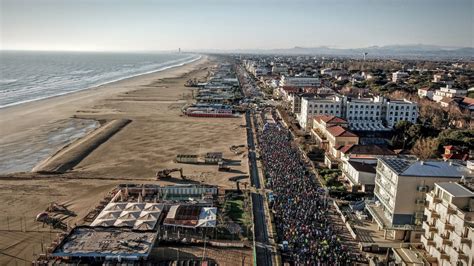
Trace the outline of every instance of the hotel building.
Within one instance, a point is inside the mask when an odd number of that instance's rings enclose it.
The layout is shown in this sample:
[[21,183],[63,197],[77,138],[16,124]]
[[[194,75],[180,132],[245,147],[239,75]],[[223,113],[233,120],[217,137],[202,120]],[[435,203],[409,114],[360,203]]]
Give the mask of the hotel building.
[[420,242],[421,232],[421,227],[424,215],[425,201],[426,193],[434,189],[434,183],[454,181],[458,181],[462,178],[468,178],[473,176],[472,171],[462,165],[450,162],[440,161],[421,161],[398,158],[379,158],[376,169],[375,186],[374,192],[375,198],[375,202],[367,204],[366,208],[370,213],[379,226],[379,229],[383,229],[385,234],[385,239],[399,240],[403,240],[411,242]]
[[426,221],[424,221],[422,226],[424,230],[421,240],[429,256],[427,256],[428,261],[435,262],[440,266],[457,265],[474,265],[474,250],[473,246],[474,238],[474,192],[470,189],[463,185],[458,183],[437,183],[432,191],[426,195],[427,205],[425,209]]
[[377,131],[390,130],[400,121],[406,120],[415,123],[418,116],[418,107],[416,103],[406,100],[391,100],[387,98],[379,96],[371,98],[353,98],[345,96],[335,95],[324,98],[314,97],[303,97],[301,101],[301,111],[297,115],[297,119],[301,127],[306,130],[310,128],[312,118],[318,115],[332,115],[340,117],[348,121],[350,129],[357,131]]
[[305,77],[301,76],[295,77],[290,77],[282,75],[280,82],[280,86],[302,87],[318,87],[322,84],[321,83],[320,79],[317,77]]

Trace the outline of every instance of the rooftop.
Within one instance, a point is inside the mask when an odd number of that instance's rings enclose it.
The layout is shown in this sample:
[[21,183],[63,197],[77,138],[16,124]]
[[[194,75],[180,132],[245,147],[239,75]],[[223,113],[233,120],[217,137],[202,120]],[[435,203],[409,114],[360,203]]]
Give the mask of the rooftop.
[[444,182],[442,183],[437,183],[437,187],[438,186],[450,194],[454,197],[474,197],[474,192],[465,187],[460,184],[451,182]]
[[335,137],[357,137],[357,135],[346,129],[340,126],[333,126],[328,128],[327,129],[328,133],[329,133]]
[[314,119],[319,122],[322,121],[326,122],[324,123],[330,123],[328,122],[335,123],[347,123],[347,121],[341,118],[335,116],[327,115],[318,115],[317,117],[316,115]]
[[362,162],[353,161],[349,160],[348,163],[355,169],[360,172],[372,173],[376,173],[376,165],[374,164],[370,164]]
[[342,147],[340,151],[345,154],[345,153],[356,154],[378,155],[395,155],[395,153],[391,150],[386,147],[377,145],[346,145]]
[[87,227],[75,227],[70,233],[53,252],[54,256],[89,257],[103,257],[107,256],[118,257],[148,257],[157,236],[156,232],[133,231],[129,229],[117,228]]
[[447,177],[458,178],[472,176],[472,174],[467,168],[462,165],[455,163],[451,162],[439,161],[419,161],[407,159],[397,158],[381,158],[379,159],[400,176],[409,176],[432,177]]

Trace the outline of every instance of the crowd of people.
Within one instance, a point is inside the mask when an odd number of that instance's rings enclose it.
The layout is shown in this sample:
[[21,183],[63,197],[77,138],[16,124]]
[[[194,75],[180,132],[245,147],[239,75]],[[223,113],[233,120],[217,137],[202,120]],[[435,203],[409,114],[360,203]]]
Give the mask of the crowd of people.
[[301,154],[291,141],[289,131],[278,123],[267,123],[258,134],[260,151],[268,184],[273,191],[274,199],[271,205],[274,213],[279,241],[287,249],[290,259],[299,265],[350,265],[353,258],[346,246],[342,244],[338,235],[342,229],[339,225],[337,229],[331,222],[328,214],[329,208],[324,189],[318,186],[314,178],[306,168]]

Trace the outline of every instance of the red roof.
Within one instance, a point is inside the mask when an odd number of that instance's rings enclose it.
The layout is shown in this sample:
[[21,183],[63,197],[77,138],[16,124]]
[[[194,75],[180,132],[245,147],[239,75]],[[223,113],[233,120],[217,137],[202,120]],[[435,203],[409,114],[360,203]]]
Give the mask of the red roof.
[[357,135],[351,132],[340,126],[333,126],[328,128],[327,127],[327,131],[332,135],[336,137],[357,137]]
[[286,91],[287,92],[299,92],[299,88],[298,87],[288,86],[282,86],[282,89]]
[[331,115],[317,115],[319,116],[315,116],[315,118],[318,122],[323,121],[326,123],[330,122],[333,123],[347,123],[347,121],[341,118]]
[[458,148],[452,145],[447,145],[449,146],[444,146],[445,149],[450,150],[458,150]]
[[353,154],[357,154],[376,155],[386,155],[390,156],[391,155],[395,155],[395,153],[391,150],[383,146],[375,145],[346,145],[340,149],[341,153],[348,154],[348,153]]
[[474,98],[464,97],[462,103],[468,105],[474,105]]
[[339,150],[343,153],[345,153],[349,151],[354,145],[355,144],[350,144],[352,145],[346,145],[344,146]]

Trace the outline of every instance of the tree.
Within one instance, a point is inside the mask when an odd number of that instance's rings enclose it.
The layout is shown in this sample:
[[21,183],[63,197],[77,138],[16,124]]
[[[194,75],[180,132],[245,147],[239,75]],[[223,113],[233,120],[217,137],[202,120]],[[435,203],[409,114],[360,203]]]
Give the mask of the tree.
[[429,138],[421,138],[416,141],[411,151],[414,155],[416,155],[419,159],[424,160],[438,157],[438,140],[435,138],[427,137]]

